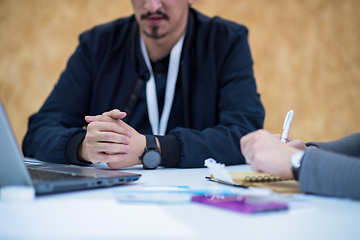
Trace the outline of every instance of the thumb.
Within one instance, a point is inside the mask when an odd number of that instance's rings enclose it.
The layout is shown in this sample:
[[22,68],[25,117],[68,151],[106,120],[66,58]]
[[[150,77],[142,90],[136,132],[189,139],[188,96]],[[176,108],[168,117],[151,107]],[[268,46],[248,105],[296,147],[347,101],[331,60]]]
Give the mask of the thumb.
[[92,116],[85,116],[85,118],[86,122],[90,123],[94,121],[94,117]]

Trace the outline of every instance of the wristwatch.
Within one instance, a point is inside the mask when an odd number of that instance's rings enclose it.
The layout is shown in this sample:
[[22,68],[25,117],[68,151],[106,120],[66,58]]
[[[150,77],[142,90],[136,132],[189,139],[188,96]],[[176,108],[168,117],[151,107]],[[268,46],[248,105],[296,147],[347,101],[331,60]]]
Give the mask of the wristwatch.
[[161,155],[158,147],[156,141],[156,137],[152,135],[145,135],[146,139],[146,146],[144,152],[140,158],[143,164],[143,168],[146,169],[155,169],[160,165],[161,161]]
[[299,174],[299,170],[301,166],[301,162],[305,151],[298,151],[291,155],[291,166],[293,174],[295,180],[298,180]]

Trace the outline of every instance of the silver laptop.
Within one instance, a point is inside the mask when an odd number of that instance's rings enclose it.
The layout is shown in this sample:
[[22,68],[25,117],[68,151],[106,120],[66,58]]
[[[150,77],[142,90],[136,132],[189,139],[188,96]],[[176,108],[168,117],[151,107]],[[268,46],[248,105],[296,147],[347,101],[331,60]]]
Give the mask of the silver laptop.
[[23,158],[12,131],[11,126],[7,118],[4,108],[0,98],[0,187],[11,185],[25,185],[34,187],[37,195],[56,193],[104,187],[114,186],[138,180],[141,176],[141,174],[108,170],[95,169],[90,167],[83,167],[71,165],[50,163]]

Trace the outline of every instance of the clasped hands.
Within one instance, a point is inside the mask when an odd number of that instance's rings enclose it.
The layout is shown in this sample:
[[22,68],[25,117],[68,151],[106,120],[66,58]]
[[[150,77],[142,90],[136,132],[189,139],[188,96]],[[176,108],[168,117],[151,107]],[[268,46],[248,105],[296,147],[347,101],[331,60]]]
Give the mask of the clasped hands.
[[279,134],[272,134],[265,130],[257,130],[246,135],[241,138],[240,141],[241,152],[245,158],[250,160],[249,164],[254,171],[259,172],[264,172],[272,174],[280,177],[285,180],[286,179],[293,179],[293,175],[291,169],[291,164],[290,159],[292,154],[300,150],[304,150],[308,147],[300,140],[295,140],[288,138],[286,145],[280,141],[281,135]]
[[146,140],[144,135],[140,134],[122,120],[127,114],[116,109],[96,116],[86,116],[85,119],[88,123],[86,136],[78,148],[78,158],[84,161],[91,162],[95,164],[102,162],[105,162],[111,168],[115,169],[133,166],[141,163],[140,157],[144,151],[146,144]]

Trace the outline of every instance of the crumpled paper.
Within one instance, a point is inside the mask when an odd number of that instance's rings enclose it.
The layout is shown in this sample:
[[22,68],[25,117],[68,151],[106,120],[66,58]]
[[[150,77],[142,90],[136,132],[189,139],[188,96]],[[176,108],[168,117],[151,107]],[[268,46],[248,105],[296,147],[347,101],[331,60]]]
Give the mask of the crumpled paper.
[[209,158],[204,161],[204,167],[205,165],[208,169],[213,178],[230,183],[236,184],[233,179],[231,175],[229,173],[225,168],[225,164],[219,163],[217,163],[214,159],[210,158]]

